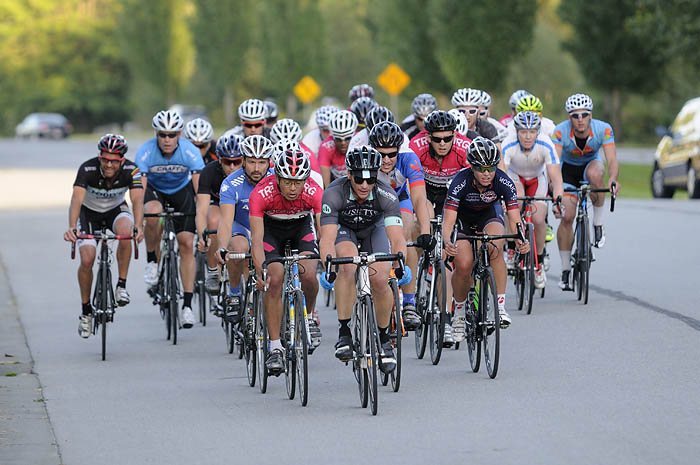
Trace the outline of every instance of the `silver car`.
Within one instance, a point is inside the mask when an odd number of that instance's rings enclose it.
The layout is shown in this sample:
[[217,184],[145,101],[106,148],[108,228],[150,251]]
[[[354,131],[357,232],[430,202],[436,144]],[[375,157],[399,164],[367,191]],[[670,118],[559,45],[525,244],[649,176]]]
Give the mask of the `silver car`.
[[68,137],[72,132],[72,126],[68,120],[62,115],[58,113],[32,113],[25,118],[20,124],[16,126],[16,136],[25,138],[34,137],[42,137],[58,139]]

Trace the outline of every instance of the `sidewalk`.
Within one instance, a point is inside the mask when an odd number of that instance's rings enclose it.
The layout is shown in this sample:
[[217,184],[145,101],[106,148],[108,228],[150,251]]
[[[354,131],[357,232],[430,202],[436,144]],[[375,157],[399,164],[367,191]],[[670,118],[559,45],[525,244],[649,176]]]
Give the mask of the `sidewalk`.
[[16,301],[9,282],[4,262],[0,256],[0,464],[5,465],[60,465],[62,462],[43,397],[41,385],[37,375],[32,372],[33,362],[19,317]]

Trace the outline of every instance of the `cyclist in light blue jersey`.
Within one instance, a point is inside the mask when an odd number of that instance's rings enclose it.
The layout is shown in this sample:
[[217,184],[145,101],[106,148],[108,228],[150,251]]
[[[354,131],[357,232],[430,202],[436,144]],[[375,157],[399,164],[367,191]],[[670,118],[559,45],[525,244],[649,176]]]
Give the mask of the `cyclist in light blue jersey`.
[[[181,260],[180,271],[184,293],[184,299],[180,319],[184,328],[191,328],[194,323],[194,316],[191,309],[191,302],[193,293],[195,268],[193,245],[195,229],[195,194],[199,179],[199,173],[205,166],[198,149],[190,141],[180,137],[185,123],[177,112],[161,111],[154,116],[152,125],[157,135],[142,145],[136,155],[136,163],[143,176],[146,190],[144,200],[144,213],[158,213],[162,212],[164,202],[168,202],[176,211],[193,215],[174,218],[174,224],[178,241]],[[156,286],[158,279],[158,271],[156,251],[162,232],[157,218],[147,218],[145,231],[147,258],[145,281],[148,286]]]

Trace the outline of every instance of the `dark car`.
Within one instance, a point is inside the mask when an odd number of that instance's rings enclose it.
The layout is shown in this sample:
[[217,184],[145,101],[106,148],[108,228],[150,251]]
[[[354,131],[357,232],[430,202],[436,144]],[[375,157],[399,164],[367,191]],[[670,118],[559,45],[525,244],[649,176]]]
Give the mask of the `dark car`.
[[16,126],[16,136],[25,138],[32,137],[64,138],[71,134],[73,129],[71,124],[63,115],[56,113],[32,113],[25,118],[20,124]]

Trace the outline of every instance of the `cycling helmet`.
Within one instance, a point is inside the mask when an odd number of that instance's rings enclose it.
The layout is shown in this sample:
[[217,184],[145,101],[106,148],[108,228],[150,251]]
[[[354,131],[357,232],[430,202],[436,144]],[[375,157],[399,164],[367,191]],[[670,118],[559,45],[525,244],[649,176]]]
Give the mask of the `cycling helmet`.
[[438,109],[438,103],[434,96],[428,93],[420,94],[413,99],[411,107],[413,114],[422,117],[426,116],[433,111]]
[[176,112],[168,110],[164,110],[157,113],[152,120],[152,126],[156,131],[177,132],[181,132],[184,126],[184,122],[181,116]]
[[277,119],[279,115],[278,107],[277,106],[274,102],[269,100],[266,100],[262,103],[264,103],[266,111],[266,115],[265,118],[268,119]]
[[320,107],[316,111],[316,123],[319,128],[327,128],[329,124],[330,117],[335,113],[339,111],[337,107],[330,105],[325,105]]
[[120,135],[114,134],[105,134],[99,141],[97,145],[99,152],[107,152],[111,154],[119,155],[123,157],[128,150],[128,146],[126,141],[124,137]]
[[352,102],[350,109],[356,116],[359,124],[365,124],[366,117],[370,111],[378,106],[378,105],[372,98],[368,97],[360,97]]
[[367,97],[374,98],[374,91],[372,87],[367,84],[359,84],[353,86],[349,92],[349,99],[353,102],[361,97]]
[[241,121],[261,121],[266,120],[267,110],[264,102],[258,99],[247,99],[240,104],[238,108],[238,114]]
[[517,90],[510,96],[509,101],[509,103],[511,110],[515,110],[517,105],[517,104],[522,97],[529,95],[531,95],[528,91],[524,90]]
[[201,118],[196,118],[185,125],[184,136],[193,143],[205,143],[209,141],[213,138],[213,129],[211,124],[207,121]]
[[572,95],[566,100],[565,109],[567,113],[577,110],[582,110],[580,109],[591,111],[593,110],[593,104],[592,100],[589,96],[585,94],[579,93]]
[[477,89],[464,88],[456,90],[453,95],[451,101],[452,105],[456,107],[465,106],[480,106],[482,98],[482,91]]
[[488,108],[491,106],[492,100],[490,94],[485,91],[482,91],[481,100],[480,106],[484,106],[484,107]]
[[219,157],[224,158],[237,158],[241,156],[239,142],[238,138],[234,135],[224,135],[217,140],[216,149],[216,153]]
[[352,149],[354,150],[348,152],[346,156],[346,166],[349,171],[362,171],[366,170],[371,171],[378,171],[382,165],[382,155],[374,148],[367,146],[363,146]]
[[516,106],[516,110],[518,113],[527,111],[531,111],[541,113],[543,109],[542,101],[537,97],[533,95],[528,95],[521,98],[518,102]]
[[341,110],[332,115],[329,122],[329,129],[333,137],[346,137],[354,135],[358,125],[357,117],[351,111],[345,110]]
[[461,134],[466,135],[468,128],[468,121],[465,115],[460,111],[456,109],[452,109],[447,112],[455,118],[457,125],[455,130]]
[[290,149],[278,154],[274,170],[276,175],[282,178],[294,180],[305,180],[311,175],[311,166],[309,158],[301,149]]
[[302,139],[302,130],[297,122],[288,118],[278,120],[271,128],[270,133],[270,138],[274,144],[275,143],[282,139],[292,139],[298,142]]
[[367,115],[366,120],[366,126],[369,132],[375,125],[381,122],[386,121],[395,122],[395,118],[393,114],[389,109],[385,107],[377,106],[370,111]]
[[430,113],[425,120],[425,129],[430,133],[441,131],[454,131],[457,125],[457,122],[453,116],[446,111],[441,110],[437,110]]
[[390,148],[395,147],[399,148],[402,144],[404,140],[404,134],[398,125],[391,121],[384,121],[376,124],[370,131],[368,140],[370,145],[375,148]]
[[534,111],[525,111],[517,113],[513,119],[514,125],[516,130],[529,129],[534,129],[539,130],[541,126],[541,119],[538,113]]
[[493,141],[478,135],[471,143],[468,147],[467,155],[467,159],[470,164],[476,166],[495,166],[500,162],[501,156],[499,149]]
[[269,139],[261,135],[251,135],[244,139],[242,143],[239,144],[240,150],[243,156],[246,157],[261,159],[269,159],[272,155],[274,151],[274,145]]

